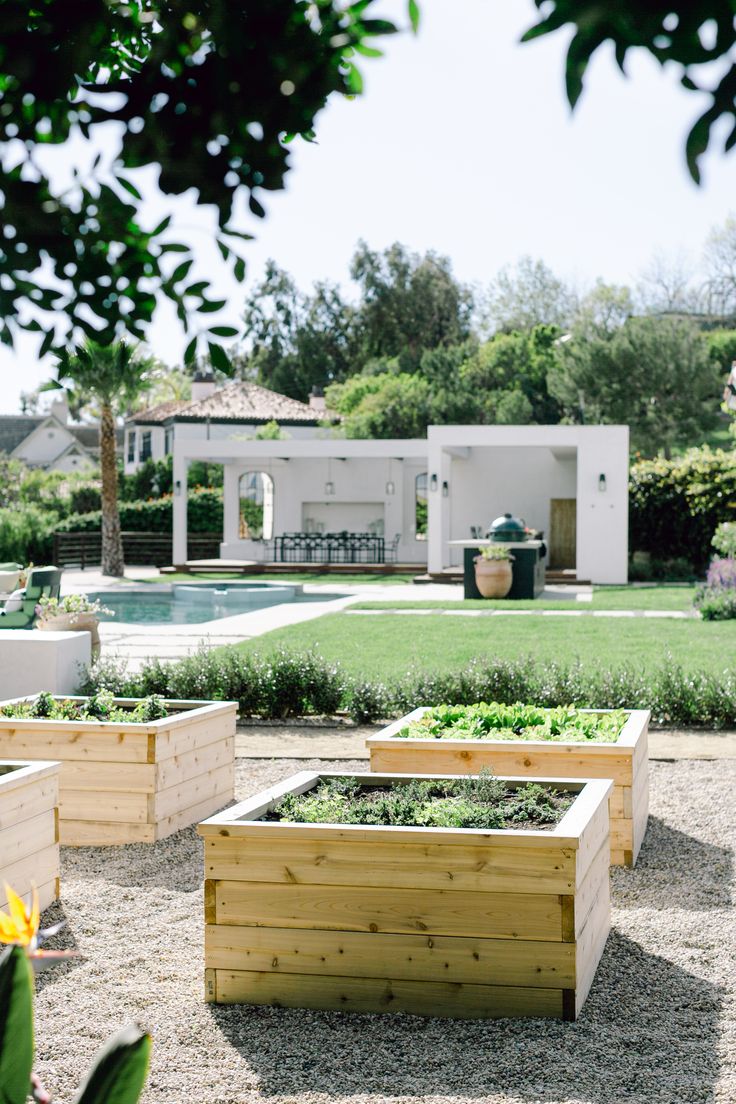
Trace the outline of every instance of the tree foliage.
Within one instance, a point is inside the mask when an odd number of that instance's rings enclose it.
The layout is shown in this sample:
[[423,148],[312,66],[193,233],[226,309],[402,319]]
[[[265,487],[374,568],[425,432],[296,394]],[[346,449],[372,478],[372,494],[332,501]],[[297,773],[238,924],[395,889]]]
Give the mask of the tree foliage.
[[[245,196],[254,215],[263,216],[263,192],[281,189],[289,166],[289,138],[299,135],[311,140],[316,117],[332,93],[357,95],[363,87],[355,52],[368,56],[378,53],[369,42],[396,29],[390,21],[373,17],[374,0],[346,4],[331,0],[257,0],[248,4],[214,0],[191,0],[184,6],[147,0],[78,0],[73,5],[42,0],[8,0],[2,5],[3,31],[0,46],[0,201],[4,212],[0,248],[0,340],[11,345],[20,328],[42,333],[41,354],[83,333],[103,346],[126,333],[142,339],[160,294],[172,300],[185,330],[197,318],[221,366],[224,356],[215,339],[234,334],[206,322],[224,303],[210,296],[208,282],[192,276],[195,254],[190,245],[172,239],[170,214],[154,226],[147,216],[137,169],[155,166],[159,190],[167,197],[197,189],[197,202],[215,207],[219,252],[239,280],[246,271],[236,243],[247,236],[234,227],[235,197]],[[96,151],[103,135],[118,142],[111,165]],[[61,312],[60,332],[55,336],[53,311]],[[196,337],[186,352],[194,358]],[[409,11],[416,25],[416,4]]]
[[489,331],[528,331],[539,325],[551,325],[565,327],[571,324],[576,310],[577,300],[574,291],[541,260],[523,256],[514,268],[505,268],[500,271],[491,285],[485,307],[485,320]]
[[534,0],[541,17],[523,38],[527,41],[563,29],[573,31],[566,55],[566,86],[569,103],[574,107],[582,93],[587,69],[593,54],[607,41],[613,44],[617,63],[623,72],[629,51],[643,48],[662,65],[674,64],[680,72],[682,86],[700,99],[705,95],[710,98],[710,103],[692,126],[686,141],[685,152],[689,170],[696,183],[700,180],[700,160],[708,147],[714,127],[723,119],[733,125],[725,140],[724,147],[727,152],[736,144],[736,69],[732,49],[734,45],[734,8],[731,0],[711,0],[706,4],[683,0],[616,0],[616,4],[595,4],[582,0]]
[[667,456],[675,442],[692,440],[717,424],[721,379],[720,371],[710,358],[705,337],[691,322],[675,318],[632,318],[610,334],[573,334],[572,339],[563,345],[561,362],[549,375],[550,390],[560,401],[568,417],[573,420],[607,424],[629,424],[633,447],[650,456],[661,449]]

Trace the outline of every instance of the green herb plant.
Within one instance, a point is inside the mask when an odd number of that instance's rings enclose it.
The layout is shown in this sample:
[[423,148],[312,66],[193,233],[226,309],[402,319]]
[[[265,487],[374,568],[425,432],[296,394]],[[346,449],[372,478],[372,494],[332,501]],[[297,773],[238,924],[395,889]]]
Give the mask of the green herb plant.
[[169,716],[168,709],[162,697],[152,694],[144,698],[133,707],[116,705],[113,692],[106,689],[98,689],[87,700],[57,699],[44,690],[34,700],[9,703],[0,708],[0,715],[8,718],[114,722],[123,723],[148,723]]
[[267,819],[303,823],[321,823],[458,828],[482,830],[499,829],[541,829],[553,827],[573,802],[575,795],[551,786],[528,782],[513,788],[484,769],[480,775],[454,779],[415,779],[390,785],[369,786],[350,776],[340,776],[323,779],[313,789],[301,794],[289,794],[280,799],[268,815]]
[[528,740],[558,742],[585,742],[612,743],[617,740],[626,720],[626,713],[622,710],[605,713],[584,712],[572,706],[544,708],[518,703],[511,705],[492,702],[472,705],[439,705],[429,709],[418,719],[410,722],[395,734],[400,738],[423,738],[469,740],[479,739],[498,740]]

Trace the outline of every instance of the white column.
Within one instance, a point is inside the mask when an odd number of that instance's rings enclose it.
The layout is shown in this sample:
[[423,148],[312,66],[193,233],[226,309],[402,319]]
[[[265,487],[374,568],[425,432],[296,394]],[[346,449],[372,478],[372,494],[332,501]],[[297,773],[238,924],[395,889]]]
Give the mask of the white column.
[[234,464],[225,464],[223,475],[223,502],[224,508],[223,531],[223,543],[231,544],[239,539],[239,482],[241,471],[241,466]]
[[443,452],[440,446],[430,445],[428,452],[427,483],[428,515],[428,571],[435,574],[443,570],[445,557],[447,534],[449,523],[449,498],[442,497],[443,465]]
[[628,502],[629,436],[628,427],[583,427],[580,432],[577,456],[577,514],[576,573],[579,578],[589,579],[594,583],[624,584],[628,577]]
[[187,507],[188,496],[187,483],[188,461],[178,452],[175,446],[173,465],[173,559],[174,565],[183,565],[187,559],[187,542],[188,530]]

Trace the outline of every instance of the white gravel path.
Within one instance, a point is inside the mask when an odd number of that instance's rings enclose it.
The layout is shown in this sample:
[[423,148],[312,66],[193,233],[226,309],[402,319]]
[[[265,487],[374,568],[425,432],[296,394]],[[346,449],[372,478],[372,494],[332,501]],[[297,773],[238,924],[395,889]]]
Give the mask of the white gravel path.
[[[201,845],[192,828],[156,845],[63,851],[63,908],[49,909],[48,919],[63,912],[70,925],[61,945],[77,945],[84,957],[40,976],[37,1003],[37,1069],[58,1104],[68,1104],[95,1050],[111,1032],[132,1019],[141,1022],[154,1036],[152,1071],[143,1100],[148,1104],[395,1104],[417,1101],[436,1104],[726,1104],[736,1102],[736,930],[732,900],[736,761],[653,763],[651,824],[636,871],[614,871],[614,928],[581,1020],[573,1024],[539,1020],[474,1022],[205,1005],[202,995],[202,934]],[[238,760],[238,794],[240,798],[298,770],[320,764],[292,761]],[[365,769],[364,762],[332,763],[330,769]]]

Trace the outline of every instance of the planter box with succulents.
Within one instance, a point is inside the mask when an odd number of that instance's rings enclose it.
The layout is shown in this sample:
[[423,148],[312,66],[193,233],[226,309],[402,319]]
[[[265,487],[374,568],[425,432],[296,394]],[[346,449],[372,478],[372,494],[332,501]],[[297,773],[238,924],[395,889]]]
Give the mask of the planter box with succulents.
[[96,845],[153,842],[204,818],[233,798],[236,703],[143,699],[117,699],[104,690],[91,697],[53,697],[47,694],[0,704],[0,757],[60,760],[60,842],[67,845]]
[[554,778],[610,778],[614,783],[611,799],[611,863],[633,867],[640,849],[648,821],[648,737],[649,711],[576,710],[571,707],[546,710],[537,707],[491,703],[474,706],[440,706],[415,710],[367,740],[371,770],[382,772],[394,771],[419,775],[443,773],[476,773],[484,767],[500,774]]
[[59,844],[58,839],[59,763],[44,761],[33,762],[15,761],[4,758],[0,760],[0,909],[8,906],[4,887],[6,883],[23,896],[28,895],[35,884],[42,910],[59,897]]
[[531,786],[529,780],[461,777],[417,779],[404,775],[336,775],[305,772],[200,824],[205,846],[205,991],[207,1001],[471,1018],[535,1016],[575,1019],[587,995],[609,931],[609,782],[567,780]]

